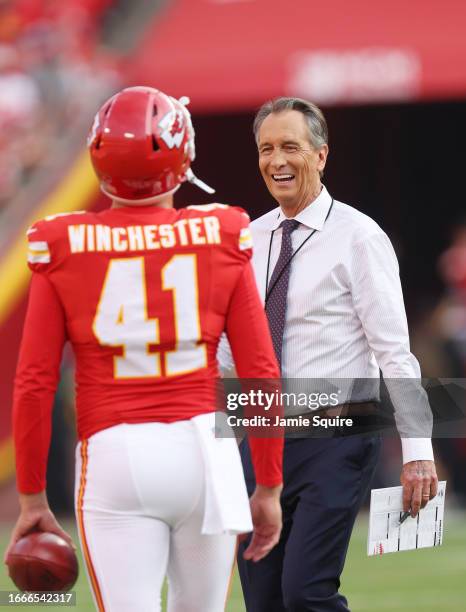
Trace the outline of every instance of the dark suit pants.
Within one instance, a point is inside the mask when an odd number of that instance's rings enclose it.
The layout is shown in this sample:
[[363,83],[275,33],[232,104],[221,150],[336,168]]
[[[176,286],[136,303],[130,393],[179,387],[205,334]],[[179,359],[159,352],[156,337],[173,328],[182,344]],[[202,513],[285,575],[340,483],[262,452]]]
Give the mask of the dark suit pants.
[[[283,520],[284,524],[280,542],[266,558],[256,563],[243,561],[242,554],[249,541],[239,546],[238,563],[247,612],[343,612],[349,610],[346,598],[338,592],[342,572],[351,534],[356,516],[366,496],[376,465],[380,449],[380,437],[351,436],[335,438],[298,438],[285,440],[284,463],[284,490],[282,496]],[[253,492],[255,485],[249,448],[246,441],[241,444],[241,453],[249,494]]]

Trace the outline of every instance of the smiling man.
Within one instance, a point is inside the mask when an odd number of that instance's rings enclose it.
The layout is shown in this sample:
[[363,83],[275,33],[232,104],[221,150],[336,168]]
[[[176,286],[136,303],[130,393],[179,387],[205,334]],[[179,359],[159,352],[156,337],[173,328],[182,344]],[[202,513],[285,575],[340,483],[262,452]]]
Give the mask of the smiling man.
[[[379,379],[379,368],[386,379],[420,380],[420,367],[410,351],[408,331],[396,257],[388,237],[374,221],[354,208],[334,200],[321,182],[329,151],[327,125],[321,110],[310,102],[294,98],[280,98],[263,105],[256,115],[254,129],[262,177],[279,206],[256,220],[251,225],[254,241],[253,264],[257,283],[264,302],[277,358],[284,379],[347,379],[358,383],[358,379]],[[247,612],[311,611],[316,612],[340,612],[349,610],[345,597],[337,591],[355,518],[368,490],[379,454],[380,440],[376,436],[310,437],[304,431],[302,436],[286,440],[284,453],[283,528],[280,542],[270,555],[256,564],[245,561],[240,551],[238,559]],[[424,406],[412,410],[422,432],[410,435],[414,428],[398,428],[402,437],[403,465],[401,476],[405,510],[410,509],[413,516],[437,493],[437,480],[430,437],[430,418],[427,400],[421,388],[419,395]],[[242,445],[242,459],[249,490],[254,491],[254,479],[248,443]],[[406,394],[391,397],[398,417],[408,402]],[[371,405],[375,397],[370,394],[357,397],[358,406]],[[225,369],[229,366],[228,352],[224,344],[218,356]],[[340,407],[355,399],[351,396],[340,400]]]
[[268,189],[280,205],[285,217],[295,217],[313,200],[317,198],[322,188],[320,179],[324,169],[328,152],[326,123],[316,121],[315,134],[310,131],[309,125],[304,114],[296,110],[284,110],[276,113],[270,113],[262,122],[256,135],[259,152],[259,167]]

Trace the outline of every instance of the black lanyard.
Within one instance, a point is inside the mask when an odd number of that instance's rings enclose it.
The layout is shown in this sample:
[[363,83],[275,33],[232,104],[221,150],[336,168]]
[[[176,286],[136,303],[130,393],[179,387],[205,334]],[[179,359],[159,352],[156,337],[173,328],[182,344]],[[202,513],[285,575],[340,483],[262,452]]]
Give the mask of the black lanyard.
[[[274,234],[277,229],[273,230],[272,229],[269,245],[267,264],[266,280],[265,293],[265,307],[267,304],[267,302],[277,282],[286,268],[290,265],[291,262],[294,257],[310,239],[314,235],[317,230],[315,228],[304,240],[299,246],[292,254],[280,271],[272,286],[268,290],[269,274],[271,254],[271,250]],[[332,201],[325,219],[324,224],[327,220],[330,214],[333,207],[334,201],[332,196]]]

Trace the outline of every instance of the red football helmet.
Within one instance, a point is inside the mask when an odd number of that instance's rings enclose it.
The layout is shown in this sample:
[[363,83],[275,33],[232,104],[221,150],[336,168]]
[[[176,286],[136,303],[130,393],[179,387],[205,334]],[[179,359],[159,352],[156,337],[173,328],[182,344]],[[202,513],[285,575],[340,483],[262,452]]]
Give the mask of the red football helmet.
[[212,189],[195,177],[189,166],[195,157],[194,132],[189,111],[184,105],[190,100],[183,98],[179,101],[158,90],[147,87],[131,87],[123,90],[105,102],[96,115],[88,139],[88,145],[93,165],[101,184],[102,191],[111,198],[127,200],[144,200],[172,192],[183,182],[187,180],[212,193]]

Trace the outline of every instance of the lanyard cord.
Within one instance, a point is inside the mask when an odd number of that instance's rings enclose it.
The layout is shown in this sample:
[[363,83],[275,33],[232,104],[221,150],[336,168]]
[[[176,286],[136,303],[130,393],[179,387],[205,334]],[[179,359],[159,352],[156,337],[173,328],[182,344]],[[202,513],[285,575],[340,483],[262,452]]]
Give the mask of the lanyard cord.
[[[266,284],[265,305],[266,306],[269,298],[277,282],[286,268],[289,266],[293,258],[310,239],[314,235],[317,230],[315,228],[304,240],[299,246],[292,254],[283,266],[273,284],[270,288],[268,288],[271,251],[274,234],[277,229],[273,230],[272,229],[269,245],[267,264],[266,280]],[[324,223],[326,222],[333,208],[334,200],[332,196],[332,201],[325,219]]]

